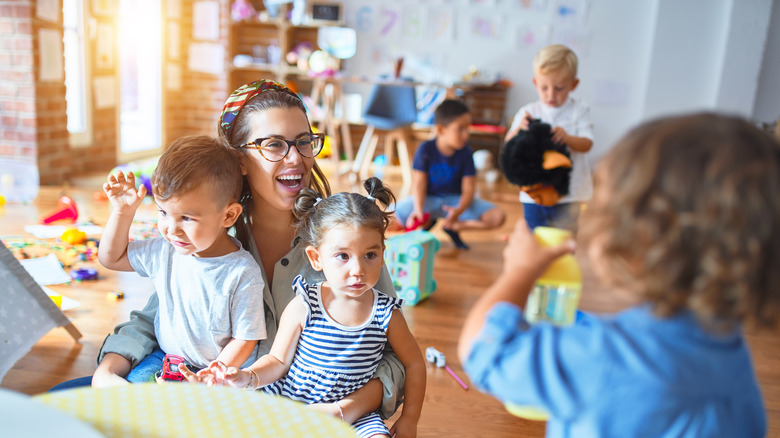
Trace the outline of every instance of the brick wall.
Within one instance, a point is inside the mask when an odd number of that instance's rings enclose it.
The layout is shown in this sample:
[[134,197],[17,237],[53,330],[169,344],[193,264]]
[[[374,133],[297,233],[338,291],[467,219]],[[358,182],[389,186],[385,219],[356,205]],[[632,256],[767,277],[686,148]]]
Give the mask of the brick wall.
[[[81,147],[70,147],[67,126],[65,91],[64,83],[39,81],[38,30],[53,29],[62,34],[62,23],[53,23],[38,19],[35,12],[36,0],[0,0],[0,157],[38,163],[41,185],[57,185],[88,172],[108,171],[117,164],[119,133],[118,119],[119,101],[114,108],[92,109],[92,144]],[[187,66],[188,48],[192,40],[192,12],[194,0],[182,0],[180,17],[169,16],[163,9],[163,29],[167,29],[167,22],[179,22],[180,56],[176,60],[169,53],[165,54],[163,69],[165,75],[167,64],[178,64],[182,72],[181,90],[170,90],[164,86],[163,147],[182,135],[204,134],[215,135],[217,118],[227,95],[227,75],[213,75],[188,71]],[[95,60],[97,40],[90,39],[87,57],[93,75],[117,75],[119,54],[114,55],[115,64],[111,68],[98,69]],[[227,48],[228,36],[230,0],[219,0],[221,9],[220,22],[220,42]],[[94,17],[96,23],[114,24],[114,38],[118,36],[116,16],[101,15]],[[93,84],[91,76],[86,82],[88,87]],[[226,69],[231,60],[226,59]],[[161,1],[164,9],[167,2]],[[163,76],[163,85],[168,82]]]

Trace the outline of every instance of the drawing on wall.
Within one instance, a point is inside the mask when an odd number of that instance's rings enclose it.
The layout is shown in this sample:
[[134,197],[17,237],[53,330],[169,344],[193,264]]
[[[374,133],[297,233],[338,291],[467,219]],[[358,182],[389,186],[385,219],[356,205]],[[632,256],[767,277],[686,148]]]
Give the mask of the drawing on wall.
[[215,1],[199,1],[193,4],[193,38],[197,40],[212,41],[217,41],[219,38],[219,3]]
[[111,25],[102,23],[97,26],[96,53],[96,68],[101,69],[112,69],[114,64],[113,35],[113,29]]
[[36,14],[37,18],[55,23],[59,23],[60,19],[60,12],[62,9],[59,5],[59,0],[36,0]]
[[116,102],[115,95],[116,91],[115,80],[114,76],[95,76],[93,79],[93,91],[95,106],[96,109],[102,109],[115,107]]
[[455,14],[451,8],[431,8],[429,14],[429,23],[428,27],[430,41],[437,42],[449,43],[453,41],[455,36],[454,32]]
[[385,38],[398,38],[401,34],[401,12],[400,8],[392,6],[382,6],[378,12],[378,24],[379,36]]
[[181,0],[167,0],[166,5],[166,14],[168,18],[175,19],[179,19],[181,16]]
[[350,22],[349,19],[347,24],[352,26],[359,33],[365,34],[370,33],[373,28],[373,13],[374,9],[370,6],[362,6],[356,11],[355,16],[354,22]]
[[168,51],[168,55],[169,59],[175,60],[179,59],[180,55],[180,26],[178,22],[167,22],[167,33],[166,35]]
[[421,8],[417,6],[412,7],[406,6],[403,11],[402,22],[402,34],[405,39],[421,39],[424,35],[424,29],[426,21],[426,17],[428,10],[425,8]]
[[546,10],[547,4],[547,0],[516,0],[517,2],[522,8],[530,10],[535,10],[542,11]]
[[589,49],[590,35],[587,30],[580,28],[565,28],[553,27],[551,38],[552,43],[565,45],[569,47],[580,57],[586,56]]
[[62,45],[62,35],[59,31],[51,29],[41,29],[38,34],[39,40],[39,63],[40,67],[39,78],[42,81],[64,81],[64,71]]
[[472,5],[486,6],[491,7],[495,7],[497,2],[495,1],[497,0],[471,0]]
[[189,45],[188,60],[188,68],[192,71],[207,73],[218,75],[224,73],[224,49],[223,45],[216,43],[194,43]]
[[581,25],[585,24],[587,11],[589,4],[589,0],[554,0],[553,11],[553,21],[557,24],[572,24]]
[[526,48],[532,51],[536,51],[542,47],[548,45],[550,40],[550,30],[548,26],[543,25],[539,26],[521,25],[517,30],[517,37],[516,42],[517,46]]
[[175,63],[166,63],[166,89],[172,91],[180,91],[182,87],[182,71],[180,65]]
[[475,37],[494,39],[500,39],[502,32],[502,17],[475,16],[471,17],[470,30],[471,35]]

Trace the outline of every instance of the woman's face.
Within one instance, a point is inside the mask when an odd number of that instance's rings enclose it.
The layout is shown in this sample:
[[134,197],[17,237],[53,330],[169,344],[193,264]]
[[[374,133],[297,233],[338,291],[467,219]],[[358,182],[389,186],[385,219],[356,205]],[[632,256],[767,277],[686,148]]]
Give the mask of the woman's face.
[[[273,162],[267,161],[255,148],[245,148],[242,162],[244,171],[250,183],[253,197],[256,203],[264,203],[281,210],[291,210],[296,197],[303,188],[308,187],[311,176],[311,170],[314,164],[314,158],[307,158],[302,156],[295,147],[291,147],[285,157],[281,161]],[[252,113],[250,123],[253,128],[250,137],[244,140],[244,144],[259,138],[277,137],[289,140],[294,140],[304,134],[310,133],[310,128],[305,114],[299,108],[275,108]]]

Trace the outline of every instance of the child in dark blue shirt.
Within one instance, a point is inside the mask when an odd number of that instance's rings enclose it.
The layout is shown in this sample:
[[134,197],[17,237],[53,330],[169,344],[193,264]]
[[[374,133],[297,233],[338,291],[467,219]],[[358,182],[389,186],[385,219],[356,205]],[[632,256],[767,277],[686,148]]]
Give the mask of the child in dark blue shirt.
[[476,172],[471,149],[467,145],[471,117],[467,106],[458,100],[445,100],[437,107],[434,117],[436,137],[421,144],[414,156],[412,194],[398,202],[395,213],[397,221],[394,229],[410,228],[416,223],[424,222],[424,214],[429,213],[429,220],[422,226],[426,229],[432,228],[437,219],[443,219],[443,228],[458,248],[468,249],[467,245],[460,239],[459,231],[470,229],[491,229],[501,226],[505,220],[505,213],[490,202],[475,197],[476,185]]

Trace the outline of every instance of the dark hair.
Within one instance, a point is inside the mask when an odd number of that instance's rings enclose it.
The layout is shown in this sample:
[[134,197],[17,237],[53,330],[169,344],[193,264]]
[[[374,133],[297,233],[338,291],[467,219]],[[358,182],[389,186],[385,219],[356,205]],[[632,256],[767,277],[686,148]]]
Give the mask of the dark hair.
[[584,244],[593,246],[602,279],[609,284],[639,293],[659,317],[667,317],[685,309],[691,309],[704,324],[717,330],[729,329],[741,321],[750,321],[767,327],[776,324],[780,302],[780,165],[780,143],[741,118],[705,113],[656,120],[636,128],[623,137],[604,159],[597,172],[595,196],[583,215],[580,235]]
[[445,99],[436,109],[434,115],[434,124],[442,126],[446,126],[453,122],[457,118],[465,114],[469,113],[469,109],[462,101],[454,99]]
[[[303,243],[318,247],[327,231],[336,226],[343,225],[359,227],[370,227],[380,232],[383,240],[385,231],[392,217],[392,212],[385,211],[387,207],[396,201],[392,192],[379,178],[371,177],[364,182],[363,186],[368,193],[368,197],[356,193],[342,192],[326,197],[311,189],[303,189],[296,199],[293,210],[298,230],[298,235]],[[375,201],[379,201],[385,208],[380,208]]]
[[[306,109],[302,101],[289,93],[273,90],[265,90],[253,97],[247,102],[236,116],[229,134],[225,134],[219,125],[218,131],[228,147],[232,149],[243,145],[251,134],[253,128],[251,124],[251,114],[272,109],[298,108],[306,115]],[[241,215],[235,224],[236,237],[247,249],[250,238],[249,222],[253,209],[253,201],[251,193],[251,187],[245,175],[240,199],[243,209]],[[327,178],[315,161],[312,170],[309,187],[318,192],[330,195],[331,191]]]
[[182,195],[198,187],[202,184],[207,183],[213,187],[214,200],[223,206],[239,200],[242,187],[242,177],[240,163],[240,158],[235,150],[226,147],[221,139],[208,136],[185,136],[174,141],[161,156],[151,177],[152,190],[155,198],[163,200]]

